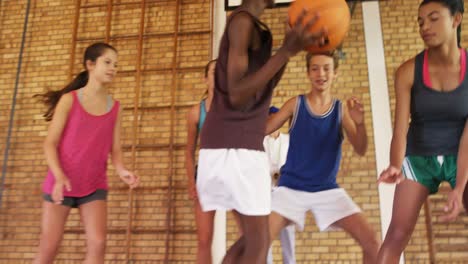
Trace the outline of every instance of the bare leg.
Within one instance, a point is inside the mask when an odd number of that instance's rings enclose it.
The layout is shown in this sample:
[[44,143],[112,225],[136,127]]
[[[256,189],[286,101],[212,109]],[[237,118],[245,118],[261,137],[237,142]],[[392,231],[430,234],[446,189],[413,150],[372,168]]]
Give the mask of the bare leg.
[[337,221],[334,225],[339,226],[352,236],[360,245],[363,250],[363,263],[367,264],[371,264],[376,263],[379,249],[380,245],[380,242],[375,231],[369,224],[362,213],[358,213],[351,215]]
[[[269,216],[270,238],[269,249],[267,257],[267,264],[272,264],[273,262],[272,249],[272,245],[273,241],[277,238],[280,232],[286,231],[285,227],[290,223],[290,221],[282,216],[275,212],[271,212],[270,216]],[[283,252],[283,257],[284,255],[284,250]],[[283,244],[280,245],[283,247]],[[284,258],[283,261],[285,261]]]
[[244,236],[241,236],[228,250],[224,258],[222,263],[225,264],[234,264],[239,262],[236,262],[244,252],[245,243],[245,239]]
[[240,214],[240,217],[244,234],[230,249],[227,253],[223,261],[223,264],[237,263],[254,264],[266,263],[266,260],[268,248],[269,235],[268,224],[268,216],[248,216]]
[[271,244],[278,237],[281,230],[290,224],[290,221],[281,215],[277,213],[272,211],[269,217],[270,243]]
[[198,200],[196,200],[195,203],[196,223],[197,227],[198,249],[197,250],[197,264],[212,264],[212,252],[211,250],[213,237],[214,221],[215,211],[203,212],[201,208],[200,204]]
[[96,200],[83,204],[79,207],[80,211],[81,218],[84,226],[86,236],[87,244],[87,251],[86,255],[85,264],[103,264],[105,255],[106,244],[107,228],[107,202],[104,200]]
[[421,207],[429,195],[429,190],[419,183],[409,180],[405,180],[396,186],[391,222],[384,241],[379,251],[377,263],[386,264],[391,264],[398,263],[399,259],[411,236],[418,218]]
[[467,184],[464,191],[463,197],[463,201],[466,213],[468,213],[468,184]]
[[33,263],[36,264],[48,264],[52,263],[56,255],[61,241],[63,236],[64,228],[65,224],[71,208],[67,206],[59,205],[49,202],[43,201],[43,207],[41,229],[39,248],[38,252]]

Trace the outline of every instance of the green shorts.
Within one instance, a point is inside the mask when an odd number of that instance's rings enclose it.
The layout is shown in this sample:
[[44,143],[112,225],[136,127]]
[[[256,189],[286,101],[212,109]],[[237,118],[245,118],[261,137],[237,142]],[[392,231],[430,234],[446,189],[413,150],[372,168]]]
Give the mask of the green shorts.
[[431,194],[437,193],[439,186],[442,181],[448,181],[452,188],[454,188],[456,184],[457,164],[457,156],[453,155],[447,155],[443,156],[406,156],[403,162],[402,171],[406,179],[412,180],[417,182],[428,188]]

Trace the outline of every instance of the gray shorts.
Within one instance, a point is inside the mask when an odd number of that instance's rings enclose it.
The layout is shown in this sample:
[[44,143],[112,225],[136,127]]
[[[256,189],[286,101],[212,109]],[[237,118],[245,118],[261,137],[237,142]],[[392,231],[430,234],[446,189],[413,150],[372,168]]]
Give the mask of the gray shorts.
[[[107,196],[108,190],[98,189],[96,191],[86,196],[80,197],[64,197],[64,198],[61,204],[62,205],[74,208],[77,208],[83,204],[98,200],[107,200]],[[44,200],[49,202],[53,202],[52,198],[50,194],[45,194],[44,192],[43,196]]]

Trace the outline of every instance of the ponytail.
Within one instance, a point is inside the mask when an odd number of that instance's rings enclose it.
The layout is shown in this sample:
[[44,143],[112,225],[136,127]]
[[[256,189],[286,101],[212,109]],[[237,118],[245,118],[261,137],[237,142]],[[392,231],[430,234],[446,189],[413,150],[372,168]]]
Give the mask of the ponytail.
[[106,50],[114,50],[117,54],[117,50],[112,46],[106,43],[99,42],[90,45],[85,50],[82,63],[85,70],[78,74],[73,81],[66,86],[62,89],[57,91],[49,91],[43,94],[37,94],[33,96],[41,99],[38,99],[48,107],[44,115],[46,121],[52,120],[55,109],[62,95],[77,89],[84,87],[87,83],[89,78],[89,74],[87,70],[87,61],[96,62],[99,57],[103,55]]
[[77,75],[69,84],[62,89],[57,91],[48,91],[43,94],[37,94],[33,96],[39,98],[39,101],[46,105],[47,109],[43,116],[46,121],[51,121],[53,117],[55,110],[56,106],[58,103],[62,95],[72,91],[83,87],[87,84],[88,80],[88,71],[83,71]]

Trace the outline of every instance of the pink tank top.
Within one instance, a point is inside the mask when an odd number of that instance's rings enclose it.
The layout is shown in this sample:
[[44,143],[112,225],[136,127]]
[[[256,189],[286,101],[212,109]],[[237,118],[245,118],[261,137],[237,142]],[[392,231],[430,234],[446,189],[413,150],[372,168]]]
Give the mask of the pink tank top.
[[[113,138],[113,133],[119,108],[119,102],[116,100],[110,111],[105,114],[97,116],[89,113],[84,109],[78,99],[77,92],[72,90],[73,102],[62,135],[58,148],[58,155],[60,163],[66,177],[70,180],[72,189],[70,192],[64,189],[64,196],[75,197],[82,197],[90,194],[99,189],[108,189],[106,169],[107,171],[107,160],[112,148]],[[55,178],[50,168],[43,185],[43,193],[51,194],[55,182]]]
[[[432,87],[432,83],[430,79],[429,67],[427,58],[428,54],[428,50],[426,49],[424,53],[423,68],[423,79],[424,85],[429,86],[427,87]],[[464,49],[460,49],[460,75],[459,79],[460,84],[462,83],[465,75],[466,69],[466,50]]]

